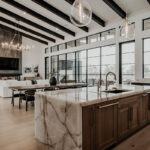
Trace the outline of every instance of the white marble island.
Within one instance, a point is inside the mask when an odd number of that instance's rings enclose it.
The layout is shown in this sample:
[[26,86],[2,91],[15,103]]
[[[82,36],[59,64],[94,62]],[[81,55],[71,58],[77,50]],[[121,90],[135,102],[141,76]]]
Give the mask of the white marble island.
[[97,92],[97,87],[92,87],[72,89],[62,90],[58,91],[40,92],[36,93],[35,110],[35,137],[41,142],[49,145],[50,150],[82,150],[82,107],[84,107],[105,102],[112,101],[117,99],[134,95],[150,91],[150,87],[148,86],[133,86],[120,85],[118,88],[131,90],[130,91],[119,94],[113,94],[102,92]]

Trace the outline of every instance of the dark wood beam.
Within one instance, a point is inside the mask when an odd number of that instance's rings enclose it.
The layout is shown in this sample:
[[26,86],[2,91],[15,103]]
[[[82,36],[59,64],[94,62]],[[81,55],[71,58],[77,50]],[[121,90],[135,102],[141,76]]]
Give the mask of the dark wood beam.
[[48,42],[37,38],[27,34],[14,29],[9,27],[2,24],[0,24],[0,28],[2,28],[4,30],[11,31],[9,32],[15,33],[16,32],[20,34],[20,35],[28,38],[41,43],[47,45],[48,45]]
[[149,4],[150,4],[150,0],[147,0]]
[[121,8],[120,8],[118,4],[117,4],[112,0],[103,0],[106,4],[116,12],[121,18],[125,18],[126,16],[126,12]]
[[63,26],[55,22],[44,16],[39,13],[36,13],[38,12],[32,10],[25,6],[13,0],[1,0],[7,3],[8,4],[9,4],[14,7],[23,11],[24,11],[29,14],[35,17],[36,18],[37,18],[46,23],[50,25],[63,31],[63,32],[67,32],[66,33],[71,35],[74,36],[75,36],[75,32],[74,32]]
[[[71,23],[70,18],[70,17],[61,11],[51,5],[43,0],[32,0],[32,1],[41,6],[49,11],[62,18],[68,22]],[[88,32],[88,30],[89,32],[88,27],[78,27],[81,29],[86,32]]]
[[49,33],[49,34],[61,39],[64,40],[64,36],[57,33],[53,31],[42,26],[31,21],[16,14],[1,7],[0,8],[0,12],[9,16],[13,18],[23,22],[31,26],[33,26],[33,27],[45,32]]
[[37,36],[39,36],[47,40],[51,41],[55,43],[56,41],[56,40],[45,35],[30,29],[26,27],[12,21],[4,18],[2,17],[0,17],[0,20],[3,22],[18,28],[19,29],[21,29],[28,32]]
[[[92,13],[92,20],[93,20],[100,25],[104,27],[105,27],[105,21],[96,15],[97,14]],[[75,0],[64,0],[67,2],[72,5],[73,4]]]

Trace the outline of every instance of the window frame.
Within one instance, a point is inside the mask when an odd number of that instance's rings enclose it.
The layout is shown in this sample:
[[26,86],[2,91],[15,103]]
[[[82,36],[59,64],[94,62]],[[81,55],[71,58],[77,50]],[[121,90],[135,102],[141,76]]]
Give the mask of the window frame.
[[[122,44],[130,43],[134,42],[135,44],[135,40],[130,40],[132,41],[128,41],[119,43],[119,84],[122,84]],[[135,62],[134,64],[136,65]]]

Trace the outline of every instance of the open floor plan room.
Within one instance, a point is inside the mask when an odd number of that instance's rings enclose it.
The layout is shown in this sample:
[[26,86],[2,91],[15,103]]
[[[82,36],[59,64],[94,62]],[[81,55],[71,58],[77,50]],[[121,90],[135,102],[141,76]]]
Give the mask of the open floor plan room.
[[150,47],[150,0],[46,0],[0,0],[0,150],[150,150]]

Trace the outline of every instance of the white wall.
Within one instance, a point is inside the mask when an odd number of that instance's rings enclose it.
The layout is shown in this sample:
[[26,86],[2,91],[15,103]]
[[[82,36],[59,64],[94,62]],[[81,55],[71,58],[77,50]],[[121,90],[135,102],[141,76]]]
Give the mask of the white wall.
[[24,67],[32,67],[39,66],[39,71],[40,77],[41,75],[43,79],[44,77],[44,60],[43,56],[45,45],[43,45],[43,44],[32,40],[27,38],[23,37],[23,41],[22,39],[23,45],[35,46],[33,47],[35,48],[33,48],[29,51],[23,51],[22,56],[22,73],[24,73],[23,71]]
[[[143,38],[145,38],[150,37],[150,30],[142,31],[142,20],[146,18],[150,17],[150,11],[148,12],[141,12],[137,14],[135,14],[131,16],[129,16],[129,20],[132,22],[135,22],[135,37],[134,37],[131,39],[126,39],[124,38],[119,36],[119,26],[122,25],[123,21],[121,18],[120,21],[116,23],[107,25],[107,26],[100,31],[96,31],[98,32],[97,33],[104,31],[108,30],[109,29],[116,28],[116,38],[111,40],[97,42],[97,43],[90,44],[78,47],[75,47],[70,49],[64,50],[49,54],[44,55],[44,57],[47,56],[57,55],[65,53],[73,52],[83,50],[92,48],[96,47],[109,45],[112,44],[116,44],[116,52],[117,58],[116,62],[117,66],[117,75],[119,80],[119,43],[128,41],[135,40],[135,53],[136,63],[135,61],[136,66],[135,69],[136,79],[142,79],[142,58]],[[95,34],[96,32],[89,32],[91,33],[86,35],[88,35]],[[70,41],[74,39],[73,37],[73,39],[69,39],[63,42],[64,44],[66,41]],[[79,35],[81,36],[75,39],[77,39],[81,37],[86,37],[83,35]],[[58,43],[55,44],[58,45]],[[149,80],[150,82],[150,79]]]

